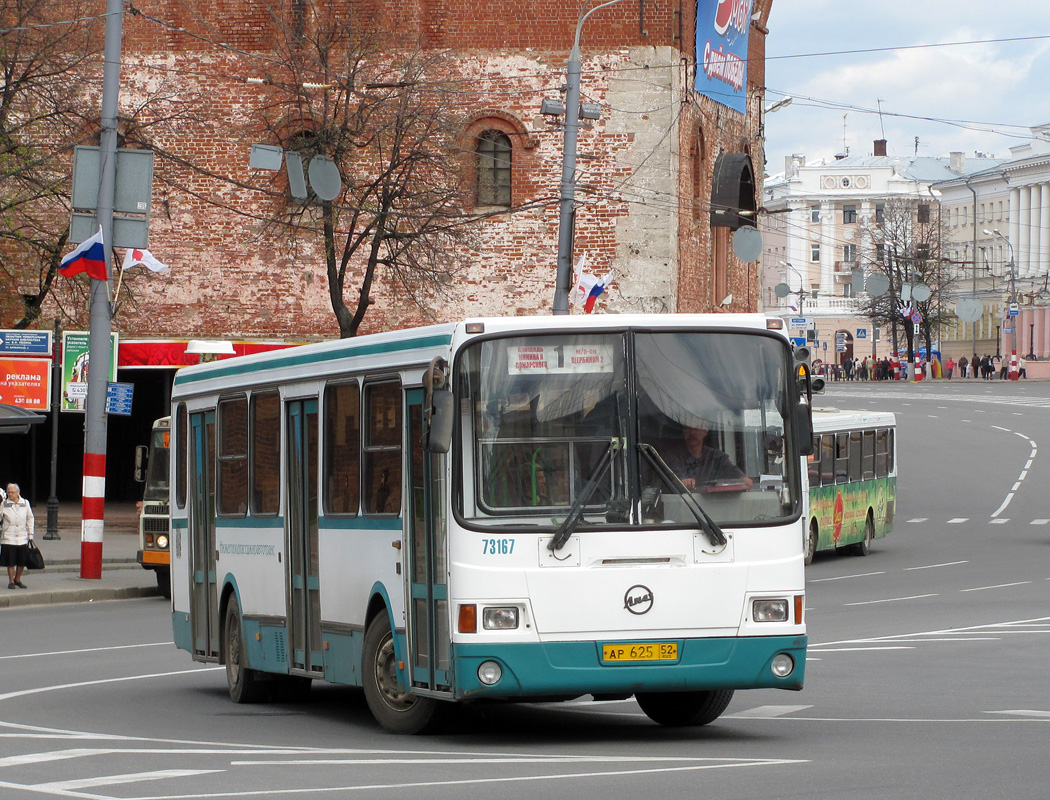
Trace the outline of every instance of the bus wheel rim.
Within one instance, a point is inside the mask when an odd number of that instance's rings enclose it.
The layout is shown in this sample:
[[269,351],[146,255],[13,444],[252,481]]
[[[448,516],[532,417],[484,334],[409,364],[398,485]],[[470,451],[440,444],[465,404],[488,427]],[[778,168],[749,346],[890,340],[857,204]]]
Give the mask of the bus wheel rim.
[[392,635],[388,634],[377,651],[374,668],[377,686],[385,703],[394,710],[403,711],[411,707],[415,701],[414,696],[399,689],[397,678],[397,663]]

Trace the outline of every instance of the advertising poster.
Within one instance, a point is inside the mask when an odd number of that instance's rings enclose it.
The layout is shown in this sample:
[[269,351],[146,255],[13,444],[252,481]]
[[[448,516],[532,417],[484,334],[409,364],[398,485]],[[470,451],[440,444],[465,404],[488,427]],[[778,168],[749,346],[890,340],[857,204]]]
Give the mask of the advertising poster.
[[0,403],[35,411],[47,411],[50,407],[51,383],[51,360],[40,358],[0,358]]
[[[63,333],[62,348],[63,357],[62,366],[62,396],[61,411],[74,411],[83,412],[86,406],[89,364],[90,334],[85,331],[67,331]],[[107,382],[116,380],[118,349],[118,333],[111,333],[110,368]]]
[[746,112],[746,99],[748,44],[753,0],[698,0],[696,22],[696,47],[697,63],[694,89],[698,92],[742,114]]

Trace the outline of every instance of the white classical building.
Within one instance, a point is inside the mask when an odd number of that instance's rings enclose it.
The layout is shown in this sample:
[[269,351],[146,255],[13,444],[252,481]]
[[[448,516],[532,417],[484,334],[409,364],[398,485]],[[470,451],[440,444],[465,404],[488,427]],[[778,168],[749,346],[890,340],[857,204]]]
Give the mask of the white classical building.
[[1050,123],[1031,128],[1032,141],[1010,148],[1010,159],[992,167],[935,185],[948,223],[949,257],[958,270],[957,296],[978,298],[983,303],[983,315],[974,324],[959,322],[941,333],[944,352],[956,356],[970,352],[1033,355],[1042,361],[1050,358],[1050,221]]
[[[787,318],[795,336],[803,336],[806,329],[815,332],[808,334],[822,360],[841,362],[845,357],[884,356],[889,354],[889,344],[880,342],[869,318],[858,315],[864,289],[863,264],[875,261],[881,254],[873,233],[888,205],[906,203],[922,221],[939,212],[936,184],[965,175],[968,169],[986,171],[1001,161],[981,157],[966,164],[959,153],[947,158],[917,156],[908,158],[886,156],[886,141],[875,140],[872,155],[839,157],[832,161],[807,163],[803,155],[788,156],[783,174],[766,177],[763,202],[762,304],[765,311]],[[773,287],[785,282],[791,290],[786,297],[777,297]]]

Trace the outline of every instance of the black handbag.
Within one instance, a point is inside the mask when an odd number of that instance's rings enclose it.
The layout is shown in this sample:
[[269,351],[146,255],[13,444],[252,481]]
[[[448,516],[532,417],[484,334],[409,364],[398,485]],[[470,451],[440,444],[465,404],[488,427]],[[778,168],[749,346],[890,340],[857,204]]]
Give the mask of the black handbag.
[[36,546],[33,540],[29,540],[26,553],[27,565],[28,570],[43,570],[45,566],[44,558],[41,552]]

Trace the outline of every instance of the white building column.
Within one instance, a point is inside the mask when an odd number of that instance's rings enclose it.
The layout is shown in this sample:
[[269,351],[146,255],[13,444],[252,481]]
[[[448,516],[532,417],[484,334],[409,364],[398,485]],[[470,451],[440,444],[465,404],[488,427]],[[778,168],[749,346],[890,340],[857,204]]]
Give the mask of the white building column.
[[1026,274],[1030,258],[1031,238],[1031,213],[1032,209],[1031,196],[1031,186],[1021,186],[1019,192],[1019,211],[1018,215],[1019,227],[1018,241],[1014,242],[1016,266],[1015,277],[1019,277]]
[[[1008,238],[1011,244],[1016,250],[1019,246],[1020,237],[1021,219],[1020,199],[1021,191],[1019,187],[1011,187],[1009,193],[1008,232]],[[1006,263],[1001,260],[1000,265]],[[1009,258],[1008,253],[1004,258]]]
[[834,272],[835,246],[836,239],[835,232],[836,225],[835,216],[836,211],[834,205],[829,201],[822,201],[820,205],[820,251],[819,274],[819,291],[821,296],[825,297],[834,293]]
[[1040,255],[1041,239],[1040,225],[1041,219],[1041,186],[1037,184],[1030,187],[1031,196],[1030,205],[1029,250],[1023,275],[1027,277],[1037,273]]
[[1038,276],[1045,275],[1050,268],[1050,183],[1044,183],[1039,186],[1041,195],[1039,224],[1040,238],[1039,258],[1033,275]]

